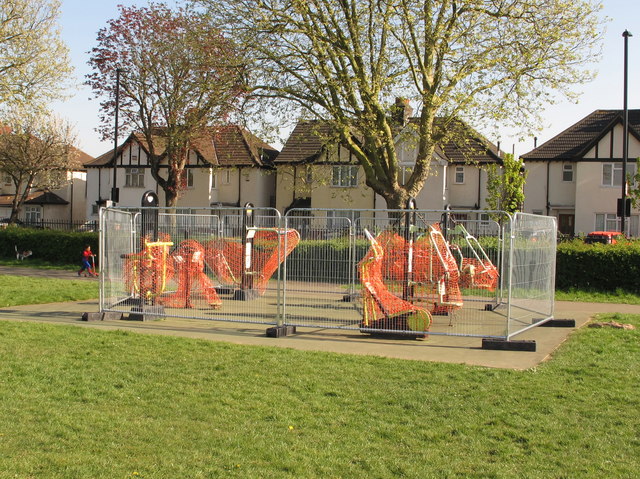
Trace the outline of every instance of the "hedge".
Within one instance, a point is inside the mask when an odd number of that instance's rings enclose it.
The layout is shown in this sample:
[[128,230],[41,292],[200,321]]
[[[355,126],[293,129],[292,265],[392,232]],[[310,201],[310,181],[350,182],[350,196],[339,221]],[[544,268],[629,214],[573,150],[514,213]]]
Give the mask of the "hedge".
[[[640,241],[634,241],[612,245],[595,244],[589,245],[579,240],[559,243],[557,250],[556,275],[556,288],[565,290],[571,288],[602,291],[614,291],[619,288],[636,293],[640,288]],[[98,253],[98,234],[90,232],[68,232],[52,230],[36,230],[18,227],[8,227],[0,231],[0,258],[15,258],[15,248],[22,250],[32,250],[34,258],[56,264],[79,264],[82,250],[89,244],[94,252]],[[290,255],[287,264],[287,276],[289,280],[329,282],[348,282],[353,265],[350,256],[349,243],[344,238],[329,241],[313,240],[302,241]],[[362,258],[368,249],[368,241],[359,240],[356,245],[355,258]],[[485,245],[489,251],[494,245]]]
[[609,292],[619,288],[628,291],[637,293],[640,288],[640,241],[634,241],[612,245],[598,244],[588,245],[579,240],[559,244],[557,249],[556,264],[556,288],[565,290],[571,288]]
[[16,247],[19,251],[32,250],[32,257],[42,261],[47,261],[54,264],[79,264],[82,252],[86,246],[90,245],[93,252],[97,255],[99,240],[98,233],[92,232],[70,232],[55,230],[44,230],[9,226],[0,230],[0,258],[16,258]]

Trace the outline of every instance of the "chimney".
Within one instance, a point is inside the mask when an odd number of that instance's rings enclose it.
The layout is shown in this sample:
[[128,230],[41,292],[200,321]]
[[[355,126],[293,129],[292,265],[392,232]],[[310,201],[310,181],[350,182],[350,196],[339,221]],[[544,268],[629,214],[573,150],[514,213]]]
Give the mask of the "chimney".
[[393,109],[393,118],[395,122],[401,126],[405,125],[411,116],[413,112],[413,108],[411,107],[408,99],[400,97],[397,97]]

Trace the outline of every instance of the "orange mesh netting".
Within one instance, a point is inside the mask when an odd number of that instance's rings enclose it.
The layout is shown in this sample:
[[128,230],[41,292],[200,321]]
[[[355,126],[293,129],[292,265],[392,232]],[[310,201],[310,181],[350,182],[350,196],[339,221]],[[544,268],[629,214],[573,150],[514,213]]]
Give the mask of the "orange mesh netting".
[[204,247],[195,240],[184,240],[171,256],[177,273],[177,288],[174,292],[158,298],[159,303],[168,307],[183,308],[193,308],[197,301],[204,301],[209,307],[218,308],[222,303],[211,281],[204,272]]
[[382,274],[384,254],[383,248],[376,239],[369,235],[369,239],[371,246],[368,252],[358,265],[360,280],[363,287],[363,327],[369,328],[406,331],[428,331],[431,324],[431,316],[427,311],[412,304],[396,296],[388,290],[383,281]]
[[475,258],[463,258],[461,266],[460,283],[461,287],[468,287],[488,290],[494,292],[497,286],[499,275],[497,270],[491,261],[487,260],[482,261]]
[[[434,261],[433,275],[438,287],[438,297],[436,301],[432,312],[435,314],[441,314],[450,312],[461,308],[463,304],[461,292],[459,286],[459,272],[455,258],[451,252],[448,245],[441,231],[439,224],[435,223],[429,227],[429,239],[430,243],[433,247],[433,256],[437,257],[438,261]],[[422,263],[418,262],[415,269],[418,270]]]
[[[428,304],[433,314],[441,314],[450,312],[461,308],[463,304],[461,292],[458,284],[460,277],[456,261],[450,250],[437,222],[429,227],[429,234],[422,236],[410,244],[403,237],[392,231],[385,231],[379,234],[377,239],[384,252],[381,269],[381,277],[389,290],[399,294],[406,283],[411,283],[411,300]],[[408,259],[411,254],[411,281],[407,282],[408,264]]]
[[241,242],[228,239],[218,239],[205,242],[205,259],[207,264],[221,283],[227,285],[239,285],[241,281],[241,277],[243,265],[243,248]]
[[[243,274],[253,274],[253,287],[263,294],[270,279],[284,260],[298,244],[300,240],[300,236],[297,230],[293,229],[285,230],[257,230],[254,235],[250,269]],[[238,241],[223,239],[216,239],[206,243],[205,253],[206,261],[220,281],[224,284],[240,285],[246,258],[242,244]]]
[[141,252],[123,255],[124,260],[123,269],[123,277],[126,290],[146,300],[152,300],[163,292],[167,283],[172,277],[174,272],[169,257],[169,249],[173,244],[167,234],[159,234],[159,241],[152,241],[147,237],[141,239],[142,247]]

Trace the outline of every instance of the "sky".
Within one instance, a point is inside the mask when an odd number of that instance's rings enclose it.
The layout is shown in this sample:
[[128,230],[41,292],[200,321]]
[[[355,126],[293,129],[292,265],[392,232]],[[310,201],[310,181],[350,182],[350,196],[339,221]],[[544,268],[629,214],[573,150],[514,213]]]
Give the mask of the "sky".
[[[581,95],[576,103],[565,102],[552,105],[545,109],[543,125],[541,131],[533,133],[522,142],[508,130],[501,130],[498,137],[486,135],[494,143],[500,142],[501,150],[522,155],[533,149],[535,135],[539,146],[597,109],[623,109],[624,51],[623,31],[629,30],[633,36],[628,39],[628,108],[640,108],[640,3],[636,0],[604,0],[602,15],[611,19],[606,25],[602,60],[590,67],[599,73],[594,81],[575,88]],[[55,113],[71,122],[76,127],[79,148],[90,155],[96,157],[113,149],[113,139],[103,141],[96,131],[99,121],[99,101],[92,98],[91,90],[82,84],[86,74],[91,73],[87,63],[90,49],[94,47],[98,30],[106,25],[108,20],[118,16],[117,4],[143,6],[147,4],[146,0],[62,0],[60,21],[62,37],[70,49],[70,57],[75,70],[75,80],[77,87],[73,89],[71,98],[54,104],[52,108]]]

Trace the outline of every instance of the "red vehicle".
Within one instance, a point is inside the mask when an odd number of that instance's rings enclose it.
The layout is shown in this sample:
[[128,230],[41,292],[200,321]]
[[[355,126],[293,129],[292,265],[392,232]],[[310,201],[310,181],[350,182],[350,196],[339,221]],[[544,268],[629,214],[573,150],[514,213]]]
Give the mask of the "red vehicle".
[[595,243],[610,244],[614,244],[625,239],[625,236],[621,232],[613,231],[595,231],[588,234],[585,239],[585,243],[591,244]]

